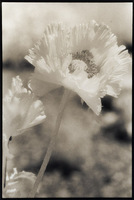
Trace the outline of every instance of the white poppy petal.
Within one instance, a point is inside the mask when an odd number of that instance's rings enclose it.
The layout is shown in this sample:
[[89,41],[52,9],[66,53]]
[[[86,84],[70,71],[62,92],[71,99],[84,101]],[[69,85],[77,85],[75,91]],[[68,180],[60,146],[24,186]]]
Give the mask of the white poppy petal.
[[36,78],[35,73],[34,75],[31,79],[29,83],[29,86],[32,91],[38,96],[41,97],[53,90],[61,86],[59,86],[59,85],[51,83],[46,82]]
[[8,198],[26,198],[28,195],[30,190],[31,190],[36,179],[36,178],[35,174],[34,174],[30,172],[21,171],[23,172],[17,172],[16,168],[14,168],[14,173],[9,176],[8,180],[6,182],[6,187],[5,187],[3,192],[5,197]]
[[[83,99],[96,114],[100,113],[101,107],[100,98],[104,97],[107,94],[111,95],[115,97],[119,94],[122,77],[127,71],[127,67],[131,62],[131,60],[127,50],[125,50],[125,46],[118,46],[117,37],[112,33],[110,28],[104,24],[97,24],[94,20],[90,23],[77,25],[69,29],[61,24],[51,24],[47,26],[43,36],[39,43],[33,48],[29,52],[28,58],[27,60],[35,66],[35,69],[33,77],[35,81],[42,81],[41,85],[43,85],[47,82],[57,85],[66,87],[71,90],[72,90],[82,97]],[[43,92],[42,88],[40,92],[36,90],[38,94]],[[34,86],[34,80],[33,82],[33,88]],[[51,91],[51,85],[50,88]]]
[[4,118],[3,123],[3,133],[6,134],[7,139],[9,139],[11,135],[12,136],[16,136],[22,133],[22,130],[26,130],[28,128],[36,125],[41,123],[45,120],[46,116],[44,112],[44,107],[42,102],[36,98],[34,94],[29,90],[28,90],[23,87],[21,79],[18,77],[14,78],[13,79],[12,87],[11,89],[4,99],[4,105],[3,114]]
[[77,91],[79,95],[86,103],[95,113],[97,115],[99,115],[101,111],[101,100],[98,96],[94,96],[92,97],[88,94],[89,93],[83,90],[78,90],[80,91]]

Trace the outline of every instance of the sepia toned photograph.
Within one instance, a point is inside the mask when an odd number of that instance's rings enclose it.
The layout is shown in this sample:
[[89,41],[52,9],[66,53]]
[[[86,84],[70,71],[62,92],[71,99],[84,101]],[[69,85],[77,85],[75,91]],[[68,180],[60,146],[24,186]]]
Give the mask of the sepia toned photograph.
[[8,3],[4,2],[1,4],[2,10],[2,143],[2,198],[59,198],[63,197],[70,198],[124,198],[132,198],[132,25],[132,8],[133,4],[130,2],[100,2],[96,3],[84,2],[69,3],[47,2],[31,2],[27,3],[15,2]]

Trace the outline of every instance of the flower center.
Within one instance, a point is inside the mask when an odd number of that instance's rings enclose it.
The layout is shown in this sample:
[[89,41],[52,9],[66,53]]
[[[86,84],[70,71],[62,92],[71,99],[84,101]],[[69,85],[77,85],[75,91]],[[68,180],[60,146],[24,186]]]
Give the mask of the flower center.
[[72,58],[73,60],[69,67],[70,73],[72,73],[76,70],[82,69],[88,73],[88,78],[91,78],[92,77],[99,72],[99,70],[96,64],[95,63],[92,53],[87,50],[82,50],[81,52],[77,52],[72,54]]

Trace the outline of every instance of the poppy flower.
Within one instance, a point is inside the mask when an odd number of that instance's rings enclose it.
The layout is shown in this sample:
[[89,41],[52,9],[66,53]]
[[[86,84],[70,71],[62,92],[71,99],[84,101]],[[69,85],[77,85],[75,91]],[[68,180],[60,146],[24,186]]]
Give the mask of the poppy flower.
[[29,192],[32,188],[36,178],[35,174],[34,174],[30,172],[22,171],[23,172],[18,172],[16,168],[15,169],[14,167],[13,172],[9,177],[7,174],[6,180],[7,178],[6,183],[6,187],[4,188],[3,195],[6,198],[11,198],[15,197],[16,198],[27,197],[29,193]]
[[35,67],[34,72],[32,75],[31,80],[29,84],[32,89],[36,95],[41,96],[45,95],[48,92],[61,86],[63,86],[77,93],[96,114],[99,115],[101,110],[101,98],[107,95],[117,97],[120,92],[121,88],[121,83],[123,76],[127,71],[127,68],[131,61],[130,57],[124,45],[118,46],[116,37],[111,31],[109,27],[104,24],[98,24],[94,21],[91,21],[90,23],[78,25],[70,28],[66,27],[62,24],[51,24],[47,26],[42,37],[33,48],[29,50],[29,54],[24,58],[28,61]]
[[46,116],[44,111],[44,107],[41,101],[37,99],[33,93],[28,89],[24,88],[21,80],[18,75],[17,77],[13,78],[12,81],[11,88],[8,92],[8,94],[4,97],[3,104],[3,136],[4,152],[8,158],[9,157],[10,157],[8,146],[9,138],[12,136],[16,136],[23,133],[26,130],[31,127],[41,123],[45,120]]

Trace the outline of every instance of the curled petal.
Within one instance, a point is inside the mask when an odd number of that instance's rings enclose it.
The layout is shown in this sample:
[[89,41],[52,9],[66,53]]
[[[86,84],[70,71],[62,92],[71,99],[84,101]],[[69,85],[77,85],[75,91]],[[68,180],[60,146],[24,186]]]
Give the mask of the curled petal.
[[31,105],[30,104],[29,109],[25,119],[24,118],[23,127],[22,125],[21,130],[29,128],[38,124],[42,123],[46,117],[46,116],[43,109],[43,105],[41,101],[39,100],[35,100],[37,101],[33,101]]
[[94,111],[96,115],[99,115],[101,111],[101,99],[97,96],[95,96],[91,97],[88,93],[88,92],[83,90],[79,90],[78,93],[79,95],[86,103],[93,111],[93,113]]

